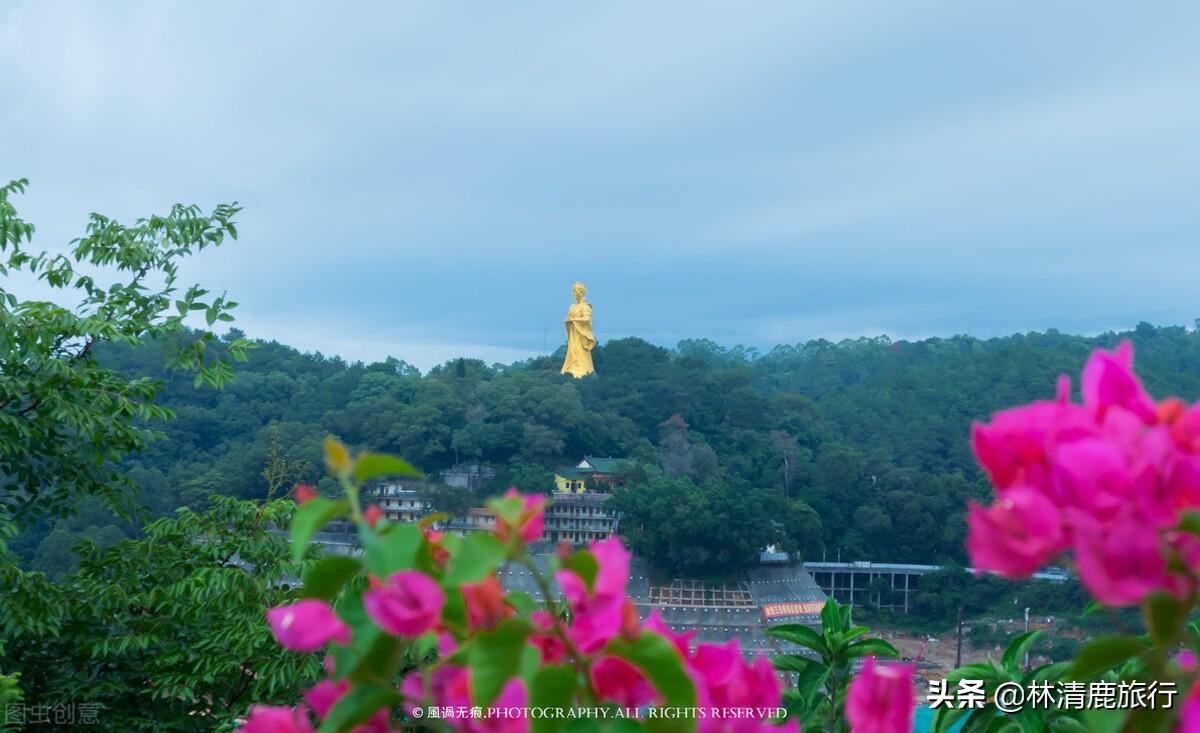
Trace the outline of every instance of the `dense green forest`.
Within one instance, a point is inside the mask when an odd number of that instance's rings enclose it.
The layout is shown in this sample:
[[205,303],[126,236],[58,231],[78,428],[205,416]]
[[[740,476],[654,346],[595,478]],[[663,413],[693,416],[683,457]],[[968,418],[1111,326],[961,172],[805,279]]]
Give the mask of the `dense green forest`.
[[[963,561],[965,501],[989,491],[971,457],[968,439],[971,422],[1005,407],[1052,396],[1056,374],[1076,374],[1092,349],[1132,338],[1138,367],[1153,394],[1200,398],[1200,332],[1141,324],[1131,333],[1084,337],[1050,331],[983,340],[964,336],[909,342],[877,338],[780,346],[765,354],[701,340],[686,340],[671,351],[632,337],[607,342],[593,353],[598,375],[577,381],[558,373],[561,356],[540,357],[509,365],[455,359],[424,374],[400,360],[363,364],[299,351],[274,342],[260,342],[222,391],[196,386],[190,373],[164,370],[163,345],[104,345],[97,353],[104,363],[131,375],[147,375],[165,382],[158,403],[175,411],[176,419],[151,425],[161,436],[124,465],[150,514],[161,517],[179,506],[202,508],[211,493],[262,499],[268,484],[262,473],[273,445],[313,483],[320,482],[320,441],[331,432],[351,445],[403,455],[428,472],[479,460],[500,470],[487,492],[517,484],[527,490],[549,490],[550,469],[586,454],[632,457],[641,466],[618,499],[634,546],[664,566],[679,569],[727,566],[759,542],[777,541],[818,560],[822,551],[845,558],[921,562]],[[137,530],[86,499],[75,517],[43,520],[25,531],[12,545],[32,567],[59,573],[73,564],[70,545],[83,536],[105,546]],[[741,546],[741,555],[710,557],[708,547]],[[244,335],[234,329],[222,339],[231,344]]]

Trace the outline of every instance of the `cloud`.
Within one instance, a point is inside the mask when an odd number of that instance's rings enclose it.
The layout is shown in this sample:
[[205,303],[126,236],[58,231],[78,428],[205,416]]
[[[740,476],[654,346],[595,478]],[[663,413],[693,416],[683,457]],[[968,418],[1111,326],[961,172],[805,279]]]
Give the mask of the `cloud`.
[[45,243],[58,247],[78,235],[93,208],[127,219],[184,202],[240,201],[242,240],[188,263],[183,275],[239,300],[246,331],[357,359],[402,349],[430,361],[454,352],[521,355],[553,349],[574,279],[589,282],[602,338],[633,333],[667,345],[687,335],[760,346],[833,334],[974,332],[984,335],[1051,326],[1071,331],[1142,320],[1192,322],[1200,159],[1198,82],[1192,35],[1200,10],[1184,5],[1150,14],[1117,3],[963,7],[921,2],[850,6],[786,3],[645,3],[490,5],[163,3],[63,4],[16,2],[0,12],[0,174],[28,176],[33,187],[18,203]]

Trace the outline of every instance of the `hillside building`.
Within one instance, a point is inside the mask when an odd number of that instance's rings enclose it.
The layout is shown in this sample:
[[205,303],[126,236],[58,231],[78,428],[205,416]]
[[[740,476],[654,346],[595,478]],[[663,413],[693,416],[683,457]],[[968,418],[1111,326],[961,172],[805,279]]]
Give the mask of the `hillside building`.
[[[620,517],[606,506],[613,487],[620,485],[620,479],[614,472],[616,465],[625,459],[592,457],[588,456],[577,465],[556,470],[554,486],[545,512],[543,541],[552,545],[565,541],[578,545],[606,539],[617,533]],[[416,522],[434,512],[434,508],[423,500],[413,485],[395,482],[376,488],[375,499],[390,521],[407,523]],[[477,531],[492,531],[496,519],[486,508],[476,507],[451,520],[438,523],[437,529],[461,535]],[[474,477],[480,475],[477,468],[471,472]]]
[[575,466],[558,468],[555,472],[555,492],[581,494],[590,491],[608,492],[621,484],[621,479],[616,473],[617,466],[628,459],[605,457],[595,457],[587,456]]

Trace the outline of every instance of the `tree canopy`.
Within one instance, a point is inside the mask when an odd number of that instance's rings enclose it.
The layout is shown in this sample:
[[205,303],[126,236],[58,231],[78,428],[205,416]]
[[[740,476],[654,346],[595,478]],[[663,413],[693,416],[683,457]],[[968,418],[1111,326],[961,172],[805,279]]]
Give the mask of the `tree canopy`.
[[[264,495],[263,467],[276,440],[286,458],[309,465],[305,479],[318,483],[321,439],[330,432],[357,448],[404,455],[429,474],[460,463],[492,463],[499,473],[485,493],[494,493],[514,484],[531,491],[550,490],[550,469],[589,455],[624,456],[700,487],[712,483],[731,495],[731,510],[757,517],[766,496],[782,496],[820,516],[819,535],[789,538],[811,560],[824,548],[845,558],[930,563],[963,561],[964,510],[969,497],[986,498],[990,492],[969,451],[970,425],[1011,404],[1052,396],[1056,375],[1077,372],[1090,350],[1132,338],[1139,370],[1152,392],[1194,398],[1200,393],[1200,334],[1183,328],[1141,325],[1131,333],[1083,337],[1049,331],[983,340],[965,337],[910,342],[869,339],[780,346],[764,355],[692,340],[669,350],[635,338],[612,340],[594,350],[598,375],[577,381],[561,376],[554,356],[500,366],[459,358],[422,374],[401,360],[357,364],[260,341],[252,359],[237,366],[237,379],[220,391],[196,387],[191,375],[163,366],[168,344],[156,340],[139,349],[119,343],[95,349],[101,364],[130,377],[150,377],[161,385],[154,405],[173,411],[175,419],[157,426],[162,436],[123,464],[147,506],[160,515],[180,506],[201,507],[211,492],[249,499]],[[43,523],[13,544],[28,560],[61,545],[61,537],[41,548],[55,526],[76,535],[120,522],[91,515]],[[232,329],[217,344],[240,342],[245,334]]]

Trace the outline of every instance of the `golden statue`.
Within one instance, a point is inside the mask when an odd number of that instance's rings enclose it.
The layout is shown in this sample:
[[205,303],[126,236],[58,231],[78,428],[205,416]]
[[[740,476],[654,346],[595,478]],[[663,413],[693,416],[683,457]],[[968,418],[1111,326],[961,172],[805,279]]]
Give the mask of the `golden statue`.
[[575,282],[572,289],[576,302],[570,306],[565,321],[567,336],[567,351],[561,373],[573,375],[577,379],[594,372],[591,350],[597,345],[592,326],[592,306],[585,301],[586,287],[580,282]]

